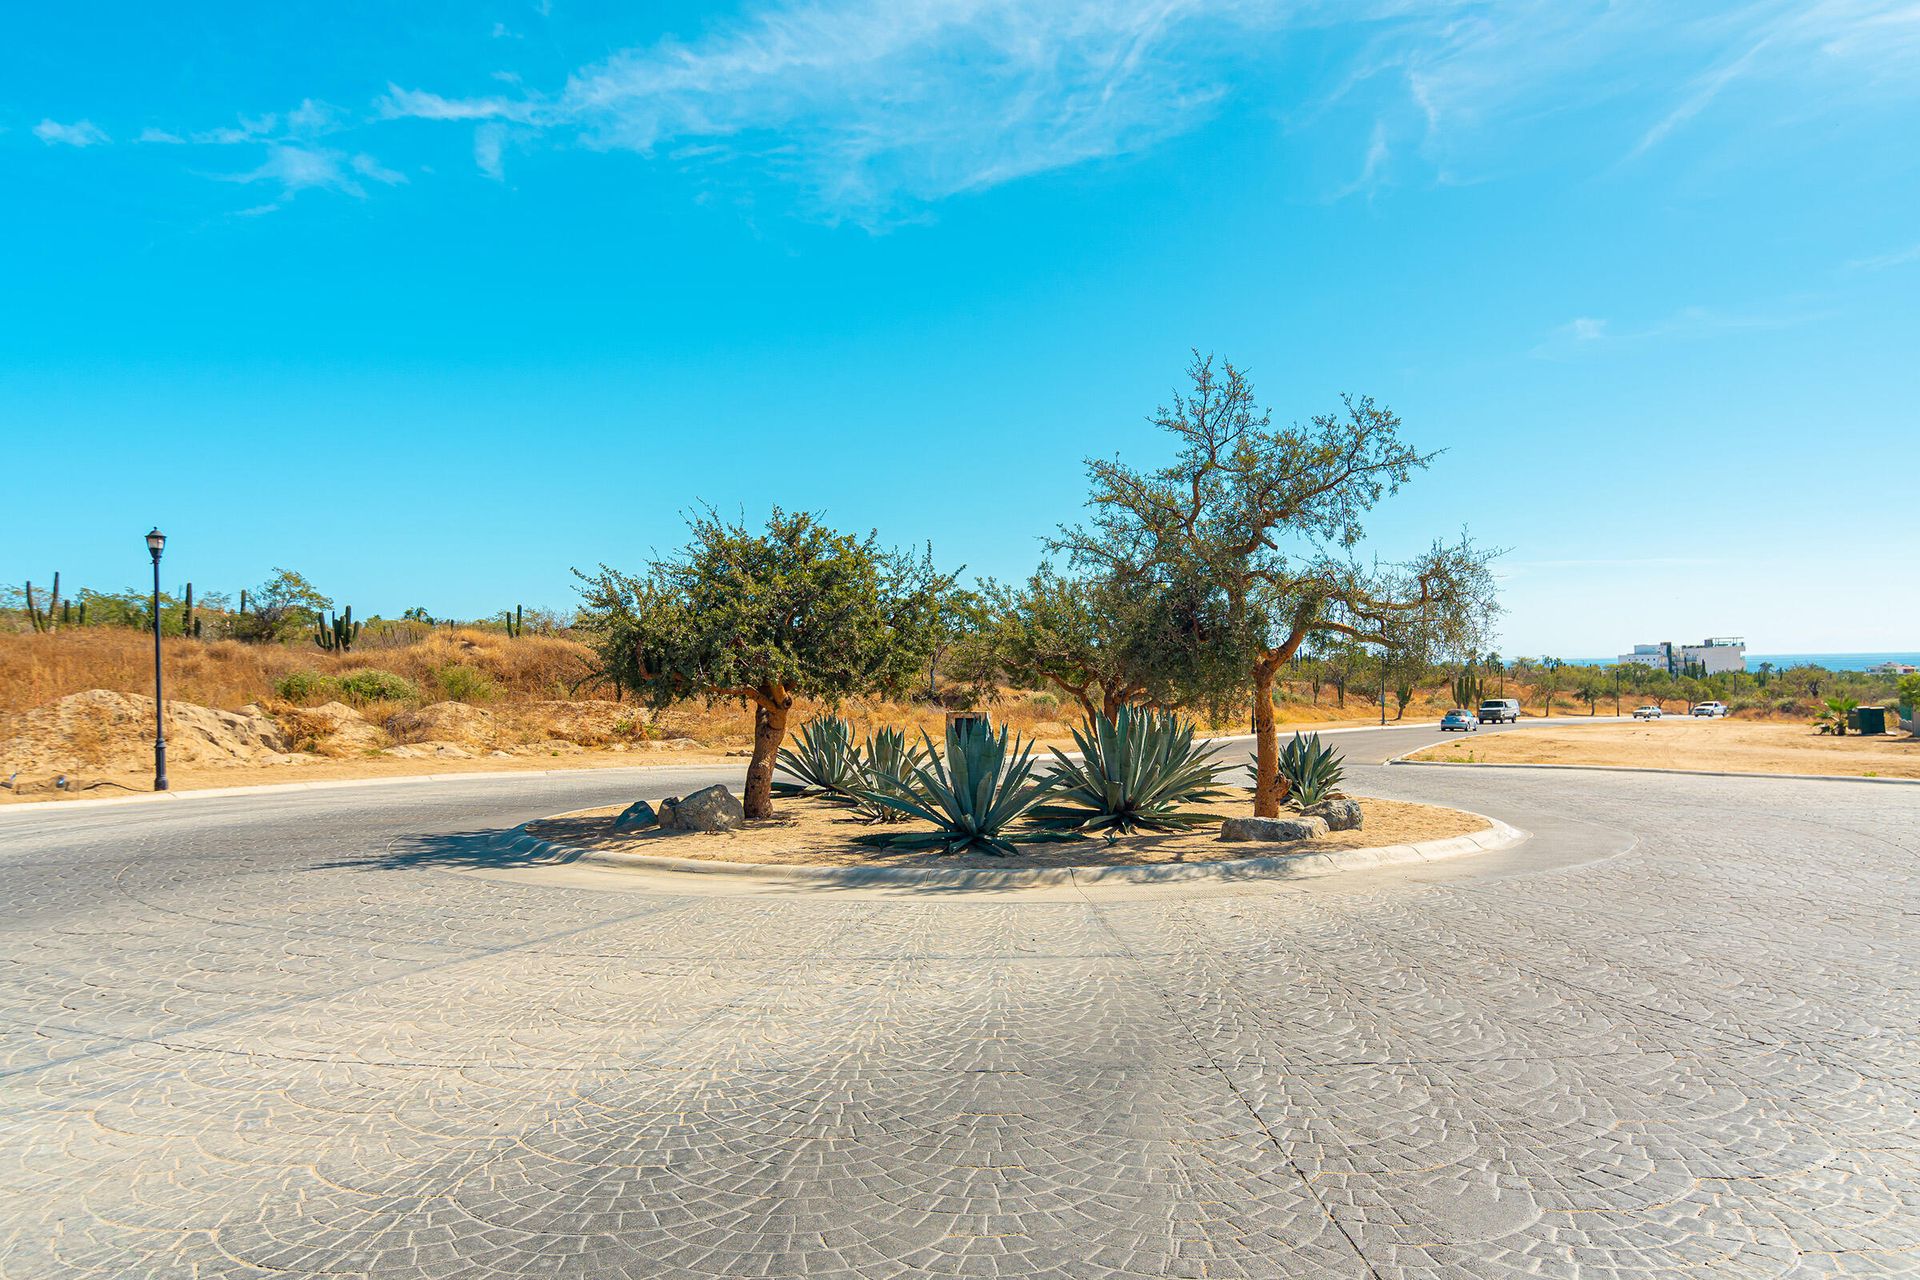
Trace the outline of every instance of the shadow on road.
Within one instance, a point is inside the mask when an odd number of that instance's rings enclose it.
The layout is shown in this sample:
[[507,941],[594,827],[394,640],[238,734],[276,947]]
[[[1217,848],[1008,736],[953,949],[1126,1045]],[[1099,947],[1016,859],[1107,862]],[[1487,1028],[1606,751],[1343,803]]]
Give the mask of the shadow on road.
[[559,865],[573,861],[576,855],[557,856],[549,852],[527,852],[513,840],[514,828],[498,828],[483,830],[408,835],[392,838],[385,850],[318,865],[323,869],[397,870],[426,868],[465,869],[504,869]]

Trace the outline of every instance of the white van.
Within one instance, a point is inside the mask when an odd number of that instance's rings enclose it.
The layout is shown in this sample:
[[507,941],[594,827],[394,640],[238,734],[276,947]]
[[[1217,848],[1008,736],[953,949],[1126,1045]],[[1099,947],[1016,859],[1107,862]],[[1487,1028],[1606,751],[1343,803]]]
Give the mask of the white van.
[[1520,702],[1516,699],[1486,699],[1479,705],[1477,716],[1480,723],[1516,723],[1520,715]]

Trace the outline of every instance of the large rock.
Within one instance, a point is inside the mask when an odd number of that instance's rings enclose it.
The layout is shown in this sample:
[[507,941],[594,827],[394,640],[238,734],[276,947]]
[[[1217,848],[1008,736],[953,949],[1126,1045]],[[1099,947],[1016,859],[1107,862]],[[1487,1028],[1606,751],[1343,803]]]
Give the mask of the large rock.
[[1325,821],[1330,830],[1336,831],[1360,829],[1364,820],[1360,804],[1355,800],[1344,798],[1336,798],[1322,801],[1301,811],[1303,817],[1318,817]]
[[708,832],[731,831],[741,826],[745,819],[742,803],[725,786],[715,785],[693,793],[685,798],[669,798],[662,803],[658,816],[661,827],[670,830]]
[[616,817],[613,824],[614,830],[635,830],[653,827],[659,824],[659,817],[651,804],[643,800],[634,803]]
[[1226,841],[1294,842],[1313,839],[1328,834],[1329,826],[1325,819],[1317,817],[1283,818],[1235,817],[1224,820],[1221,825],[1219,840]]

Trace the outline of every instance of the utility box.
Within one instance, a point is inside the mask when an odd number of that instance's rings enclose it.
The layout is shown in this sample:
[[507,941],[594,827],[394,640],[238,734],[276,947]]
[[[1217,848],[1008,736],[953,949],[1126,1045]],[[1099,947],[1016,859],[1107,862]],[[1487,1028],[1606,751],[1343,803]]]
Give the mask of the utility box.
[[1887,709],[1879,706],[1861,706],[1857,712],[1857,732],[1867,736],[1887,734]]

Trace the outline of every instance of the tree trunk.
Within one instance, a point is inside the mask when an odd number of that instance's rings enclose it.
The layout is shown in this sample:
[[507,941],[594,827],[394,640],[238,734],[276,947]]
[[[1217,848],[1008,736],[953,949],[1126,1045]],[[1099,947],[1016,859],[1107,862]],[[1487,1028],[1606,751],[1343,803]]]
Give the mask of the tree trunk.
[[754,699],[755,723],[753,753],[748,767],[743,806],[747,819],[772,818],[771,786],[776,754],[786,734],[787,721],[792,702],[791,696],[781,691],[765,700]]
[[1278,776],[1278,750],[1272,693],[1278,664],[1263,659],[1256,663],[1254,672],[1253,725],[1256,740],[1254,813],[1260,817],[1278,817],[1285,787]]

